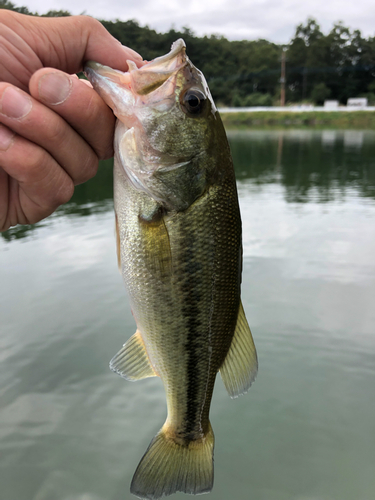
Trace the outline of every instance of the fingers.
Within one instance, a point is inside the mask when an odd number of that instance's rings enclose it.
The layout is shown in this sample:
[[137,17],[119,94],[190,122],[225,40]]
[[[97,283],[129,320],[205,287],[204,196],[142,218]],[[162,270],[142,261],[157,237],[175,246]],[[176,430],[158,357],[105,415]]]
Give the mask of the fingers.
[[95,175],[98,164],[98,157],[90,146],[68,123],[55,112],[24,92],[8,84],[0,82],[0,122],[20,136],[37,145],[49,153],[71,178],[75,184],[80,184]]
[[92,148],[99,159],[105,159],[113,156],[113,138],[115,119],[112,112],[91,86],[87,85],[88,82],[54,69],[45,68],[38,71],[32,76],[29,86],[31,95],[44,104],[64,119]]
[[[0,83],[0,216],[0,231],[18,223],[33,223],[49,215],[60,205],[68,201],[73,194],[74,186],[92,177],[96,172],[99,158],[111,157],[115,117],[95,91],[88,85],[74,76],[67,75],[57,70],[46,68],[35,73],[30,82],[30,95],[4,82]],[[5,173],[9,176],[6,181]]]
[[[135,51],[128,47],[124,46],[109,33],[100,22],[92,18],[87,18],[87,16],[78,16],[76,21],[82,24],[84,38],[87,38],[87,43],[84,55],[82,61],[92,60],[126,72],[128,69],[127,60],[133,60],[139,68],[144,64],[142,56]],[[115,40],[116,48],[114,44]]]
[[[5,126],[0,124],[0,191],[2,188],[0,204],[0,213],[2,217],[0,221],[0,231],[18,223],[34,223],[49,215],[60,205],[70,200],[74,190],[74,185],[72,179],[44,149],[16,134]],[[4,173],[8,175],[7,179]]]
[[2,9],[0,12],[1,17],[0,28],[0,81],[6,81],[26,91],[28,90],[28,82],[32,74],[41,67],[41,63],[36,53],[20,35],[8,26],[10,20],[14,20],[15,13]]
[[82,183],[96,174],[98,159],[112,156],[112,140],[115,120],[111,112],[97,94],[86,84],[69,75],[82,70],[85,61],[90,60],[124,71],[128,69],[127,60],[133,60],[139,68],[143,64],[141,56],[122,45],[108,33],[98,21],[86,16],[75,16],[64,18],[42,18],[26,16],[10,11],[3,11],[1,15],[0,34],[0,230],[19,223],[33,223],[47,216],[61,204],[69,200],[76,184]]
[[113,37],[109,33],[99,21],[87,16],[76,16],[57,18],[30,17],[8,11],[4,16],[6,25],[23,39],[38,56],[42,66],[57,68],[69,74],[77,73],[82,70],[84,62],[88,60],[93,60],[123,71],[128,69],[126,59],[133,60],[138,66],[142,65],[142,57],[131,49],[123,46]]

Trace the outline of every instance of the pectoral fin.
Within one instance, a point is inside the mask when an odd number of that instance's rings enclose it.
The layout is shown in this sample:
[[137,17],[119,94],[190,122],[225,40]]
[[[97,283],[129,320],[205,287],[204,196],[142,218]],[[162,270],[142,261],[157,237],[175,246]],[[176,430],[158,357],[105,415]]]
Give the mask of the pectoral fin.
[[172,257],[169,236],[165,223],[162,209],[160,208],[151,216],[146,217],[142,215],[139,218],[142,235],[143,244],[146,252],[146,258],[144,263],[153,274],[155,276],[164,279],[170,276],[172,272]]
[[230,396],[234,398],[248,391],[257,374],[258,366],[256,350],[250,329],[246,319],[242,304],[240,301],[240,304],[235,332],[231,345],[223,364],[220,369],[220,373],[225,386]]
[[136,333],[127,341],[119,352],[114,356],[110,362],[110,368],[127,380],[134,381],[150,377],[157,376],[157,375],[151,365],[140,333],[137,330]]

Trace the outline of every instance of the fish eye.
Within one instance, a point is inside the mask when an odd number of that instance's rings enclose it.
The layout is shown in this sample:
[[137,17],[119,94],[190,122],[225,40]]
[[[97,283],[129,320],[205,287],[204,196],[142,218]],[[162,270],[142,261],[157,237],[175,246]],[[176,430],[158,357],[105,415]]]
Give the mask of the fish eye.
[[200,90],[196,89],[188,89],[184,94],[182,98],[182,102],[183,108],[188,114],[197,115],[201,114],[205,107],[206,101],[206,97]]

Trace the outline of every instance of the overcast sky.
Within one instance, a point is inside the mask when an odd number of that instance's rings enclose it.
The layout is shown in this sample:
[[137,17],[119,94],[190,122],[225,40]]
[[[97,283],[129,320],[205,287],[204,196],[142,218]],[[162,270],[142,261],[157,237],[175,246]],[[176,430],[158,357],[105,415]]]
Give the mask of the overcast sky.
[[86,13],[100,19],[119,20],[135,19],[142,25],[146,24],[160,32],[168,31],[172,26],[177,29],[187,25],[196,35],[213,34],[220,34],[230,39],[252,39],[263,38],[279,43],[286,43],[290,41],[297,25],[304,22],[310,16],[316,19],[325,33],[331,29],[334,23],[341,20],[352,29],[360,29],[364,37],[375,36],[375,0],[317,0],[311,1],[289,0],[99,0],[11,0],[18,6],[27,6],[32,12],[44,13],[50,10],[68,10],[74,14]]

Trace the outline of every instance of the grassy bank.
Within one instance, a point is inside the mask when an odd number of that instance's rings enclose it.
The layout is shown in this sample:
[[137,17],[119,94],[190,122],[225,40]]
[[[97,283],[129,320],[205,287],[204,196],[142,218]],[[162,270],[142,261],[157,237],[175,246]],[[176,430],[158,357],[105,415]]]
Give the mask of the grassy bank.
[[302,112],[281,112],[260,111],[258,112],[248,112],[228,113],[222,112],[221,115],[224,125],[228,128],[256,127],[293,128],[298,127],[348,129],[375,129],[375,112],[370,111],[338,112],[322,112],[318,111]]

